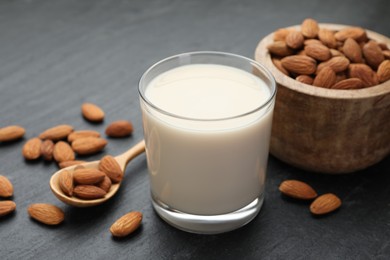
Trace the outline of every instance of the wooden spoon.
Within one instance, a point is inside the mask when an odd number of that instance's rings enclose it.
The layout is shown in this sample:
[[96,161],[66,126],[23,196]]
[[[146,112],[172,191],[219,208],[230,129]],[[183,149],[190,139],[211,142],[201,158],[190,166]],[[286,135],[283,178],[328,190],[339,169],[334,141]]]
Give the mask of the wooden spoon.
[[[96,168],[97,170],[100,161],[94,161],[72,166],[70,166],[60,170],[53,174],[50,180],[50,187],[55,196],[60,200],[65,203],[73,206],[80,207],[88,207],[98,205],[110,199],[118,190],[120,186],[121,182],[117,183],[113,183],[108,193],[102,198],[92,200],[88,200],[80,199],[76,197],[70,197],[64,194],[59,185],[58,179],[61,172],[65,170],[73,171],[77,167],[82,166],[86,168]],[[143,140],[137,144],[124,153],[115,157],[123,172],[124,173],[127,165],[131,160],[137,156],[145,151],[145,141]]]

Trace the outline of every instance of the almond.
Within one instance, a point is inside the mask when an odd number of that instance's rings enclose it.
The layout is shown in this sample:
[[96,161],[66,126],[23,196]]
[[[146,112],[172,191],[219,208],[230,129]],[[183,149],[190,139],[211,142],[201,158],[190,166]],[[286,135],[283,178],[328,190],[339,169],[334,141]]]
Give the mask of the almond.
[[100,182],[96,184],[96,186],[102,189],[108,193],[112,185],[112,183],[109,177],[107,176],[105,176],[103,180]]
[[316,192],[312,187],[305,183],[301,181],[295,180],[286,180],[281,183],[279,187],[280,192],[287,196],[298,199],[309,200],[313,199],[317,197],[317,193]]
[[298,49],[302,47],[303,46],[304,38],[301,32],[295,31],[290,31],[287,36],[285,41],[286,41],[287,46],[293,49]]
[[48,139],[48,140],[43,141],[41,145],[41,154],[45,161],[51,161],[53,157],[54,144],[53,141],[52,141]]
[[314,44],[308,44],[310,45],[306,45],[304,49],[307,56],[308,56],[320,61],[325,61],[330,59],[331,57],[331,53],[329,49],[329,48],[324,45]]
[[373,86],[379,84],[379,81],[377,75],[368,65],[364,64],[350,64],[349,67],[349,77],[352,78],[358,78],[362,80],[367,86]]
[[290,55],[294,54],[293,53],[292,49],[287,46],[286,42],[282,41],[275,41],[267,46],[267,48],[269,51],[271,53],[278,56],[282,57]]
[[349,27],[342,29],[335,33],[334,37],[339,41],[344,41],[348,39],[349,38],[351,38],[357,41],[361,41],[365,39],[366,39],[366,33],[364,29],[359,27]]
[[296,77],[296,80],[300,82],[305,84],[312,85],[313,83],[313,78],[307,75],[300,75]]
[[383,56],[384,54],[385,59],[390,59],[390,50],[385,50],[383,51],[382,52]]
[[107,145],[107,141],[105,139],[93,137],[87,137],[85,138],[79,138],[72,142],[72,149],[77,153],[80,155],[88,155],[98,153],[99,151],[103,150],[106,145]]
[[100,137],[100,133],[96,131],[92,130],[78,130],[80,131],[75,131],[70,134],[69,134],[68,138],[68,142],[72,143],[75,139],[89,137]]
[[55,160],[60,163],[60,162],[71,161],[75,159],[75,155],[72,149],[69,144],[63,141],[59,141],[61,142],[57,142],[54,147],[53,154]]
[[349,64],[350,64],[349,60],[346,57],[342,56],[335,56],[337,57],[333,57],[327,61],[320,63],[317,68],[317,74],[325,67],[330,67],[335,73],[341,72],[347,69]]
[[349,78],[347,79],[341,80],[331,87],[333,89],[357,89],[366,87],[366,85],[363,81],[358,78]]
[[23,137],[25,133],[25,129],[23,127],[16,125],[12,125],[1,128],[0,129],[0,142],[8,142],[17,140]]
[[337,46],[337,42],[333,32],[330,30],[322,28],[322,29],[319,30],[318,36],[320,40],[322,43],[330,48],[336,48]]
[[349,38],[345,40],[343,47],[343,52],[346,57],[353,63],[362,63],[363,61],[363,57],[361,49],[359,45],[354,39],[350,38]]
[[341,81],[347,79],[347,76],[345,72],[339,72],[341,73],[336,73],[336,83]]
[[32,138],[25,143],[22,150],[22,154],[26,160],[34,160],[39,158],[41,154],[41,146],[42,142],[41,139],[37,138]]
[[65,170],[64,170],[60,173],[59,177],[58,182],[61,189],[67,196],[72,196],[73,192],[73,176],[72,172]]
[[79,184],[83,184],[88,185],[97,183],[103,180],[106,175],[105,173],[96,169],[92,168],[85,168],[83,169],[78,169],[73,172],[73,179]]
[[114,237],[124,237],[130,234],[136,230],[141,224],[143,216],[141,212],[135,211],[128,213],[123,216],[114,222],[110,228],[110,231]]
[[281,61],[283,67],[290,72],[296,73],[298,74],[309,75],[315,72],[316,70],[316,61],[313,59],[309,57],[301,55],[293,55],[283,58]]
[[57,125],[57,126],[50,128],[46,130],[39,135],[39,138],[45,140],[45,139],[49,139],[53,141],[57,141],[65,138],[73,131],[73,127],[69,125]]
[[86,119],[91,122],[100,122],[104,120],[105,113],[104,112],[100,107],[94,104],[90,103],[85,103],[81,105],[82,114],[84,117]]
[[103,172],[110,178],[113,183],[117,183],[121,181],[123,177],[123,172],[115,158],[109,155],[107,155],[103,157],[99,163],[99,170]]
[[285,69],[284,68],[281,63],[281,60],[280,59],[272,58],[272,61],[276,68],[284,74],[288,76],[289,76],[289,72]]
[[336,73],[329,67],[324,67],[317,75],[314,80],[313,85],[316,86],[320,87],[329,88],[335,84],[336,82]]
[[377,72],[379,82],[382,83],[390,79],[390,60],[384,60],[379,66]]
[[50,204],[40,203],[36,203],[38,204],[33,204],[28,207],[28,214],[34,219],[42,223],[49,225],[56,225],[61,223],[64,219],[64,214],[62,210],[56,206]]
[[335,49],[330,49],[331,55],[332,57],[341,56],[345,56],[343,53]]
[[287,36],[290,31],[290,30],[286,28],[282,28],[280,29],[279,29],[274,32],[273,39],[275,41],[285,41],[285,40]]
[[16,203],[10,200],[3,200],[5,201],[0,201],[0,217],[7,215],[15,211],[16,207]]
[[112,123],[107,127],[105,132],[108,136],[113,137],[125,137],[131,135],[133,131],[133,126],[131,122],[124,120],[120,120]]
[[310,206],[310,209],[311,213],[317,215],[321,215],[329,213],[337,209],[341,206],[341,200],[335,195],[331,193],[329,193],[320,196],[314,200]]
[[106,195],[106,191],[96,186],[92,185],[77,185],[73,190],[73,194],[77,197],[78,197],[82,199],[90,200],[102,198]]
[[302,22],[301,27],[302,34],[307,38],[316,38],[318,34],[319,30],[319,26],[316,20],[309,18],[307,18]]
[[64,168],[71,166],[78,165],[86,162],[87,161],[78,160],[74,160],[72,161],[64,161],[59,163],[59,166],[61,169]]
[[306,39],[304,42],[305,47],[307,45],[317,44],[320,45],[324,45],[320,40],[316,39]]
[[381,63],[382,63],[384,59],[384,54],[383,56],[382,50],[377,43],[373,41],[369,41],[369,42],[365,44],[362,51],[367,64],[376,70]]
[[0,197],[7,198],[7,197],[11,197],[13,194],[14,189],[12,184],[7,177],[0,175]]

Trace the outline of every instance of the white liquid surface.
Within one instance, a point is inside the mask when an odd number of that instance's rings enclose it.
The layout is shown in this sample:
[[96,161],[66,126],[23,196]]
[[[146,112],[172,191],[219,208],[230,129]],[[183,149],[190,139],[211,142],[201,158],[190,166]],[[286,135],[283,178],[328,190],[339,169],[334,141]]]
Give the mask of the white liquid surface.
[[[264,108],[248,115],[233,119],[213,121],[201,121],[182,119],[163,114],[141,101],[143,116],[144,132],[147,148],[147,157],[151,183],[151,190],[154,197],[172,208],[186,213],[202,215],[212,215],[228,213],[242,208],[263,194],[271,126],[273,102]],[[235,68],[219,65],[188,65],[173,69],[158,76],[149,83],[145,92],[146,98],[155,106],[165,111],[182,117],[204,119],[228,118],[244,114],[257,109],[269,99],[270,91],[262,80],[249,73]]]

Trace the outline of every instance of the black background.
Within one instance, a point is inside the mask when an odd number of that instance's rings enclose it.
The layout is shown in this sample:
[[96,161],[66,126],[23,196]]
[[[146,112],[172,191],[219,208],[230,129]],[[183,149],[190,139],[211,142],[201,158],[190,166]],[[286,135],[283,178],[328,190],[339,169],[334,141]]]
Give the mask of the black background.
[[[104,152],[86,159],[91,160],[100,158],[104,154],[120,154],[143,138],[137,88],[139,78],[148,67],[162,58],[182,52],[205,50],[225,51],[252,57],[259,40],[278,28],[301,23],[304,18],[312,17],[321,22],[357,25],[390,36],[390,5],[388,0],[354,1],[313,0],[309,1],[257,1],[253,0],[233,1],[180,1],[142,0],[126,1],[97,0],[77,1],[42,0],[8,1],[0,1],[0,127],[17,123],[27,129],[25,139],[11,144],[0,144],[0,174],[5,175],[13,182],[15,191],[13,198],[17,205],[16,212],[0,219],[0,259],[255,259],[388,259],[390,255],[390,157],[366,170],[350,175],[334,176],[309,173],[284,164],[271,156],[269,160],[266,201],[260,214],[248,225],[238,230],[220,235],[195,235],[174,229],[160,219],[152,209],[149,196],[149,188],[145,156],[141,156],[130,163],[126,171],[126,177],[118,194],[108,203],[94,208],[82,209],[70,207],[57,200],[48,188],[49,177],[58,169],[54,163],[26,163],[21,155],[21,148],[27,139],[36,136],[45,129],[61,123],[71,124],[77,129],[93,129],[103,133],[109,122],[121,119],[131,120],[135,127],[134,136],[119,140],[110,139]],[[320,194],[330,192],[337,194],[343,201],[342,209],[325,217],[315,218],[310,215],[307,203],[298,203],[282,197],[277,189],[281,181],[290,178],[303,180],[311,184]],[[26,210],[29,204],[38,202],[54,203],[65,211],[66,221],[58,227],[47,227],[30,219]],[[122,215],[133,210],[140,210],[144,213],[143,225],[136,233],[122,240],[113,239],[109,231],[111,224]],[[93,125],[83,120],[80,114],[80,104],[88,101],[100,105],[106,112],[105,124]]]

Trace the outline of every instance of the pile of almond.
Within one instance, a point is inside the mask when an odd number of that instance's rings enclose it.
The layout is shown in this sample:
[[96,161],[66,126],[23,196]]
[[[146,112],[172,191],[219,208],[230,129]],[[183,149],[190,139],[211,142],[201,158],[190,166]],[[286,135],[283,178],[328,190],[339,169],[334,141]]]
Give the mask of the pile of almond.
[[274,32],[273,36],[274,42],[267,46],[268,49],[271,54],[273,63],[282,73],[293,78],[302,83],[325,88],[338,89],[356,89],[374,86],[384,82],[390,79],[390,50],[386,43],[378,42],[368,38],[366,31],[362,28],[358,27],[350,27],[336,31],[330,30],[326,28],[320,28],[316,20],[309,18],[302,22],[300,30],[289,28],[283,28]]
[[310,206],[310,212],[314,215],[322,215],[327,214],[336,210],[341,206],[341,200],[335,195],[331,193],[324,194],[320,196],[317,195],[317,193],[311,186],[304,182],[296,180],[285,180],[280,184],[279,189],[281,193],[287,196],[295,199],[306,200],[314,200]]
[[114,157],[107,155],[100,160],[98,169],[90,168],[85,168],[81,166],[77,166],[73,171],[65,170],[62,171],[59,176],[59,185],[64,194],[70,197],[75,196],[81,199],[89,200],[102,198],[108,193],[111,187],[112,183],[119,183],[123,177],[123,172]]

